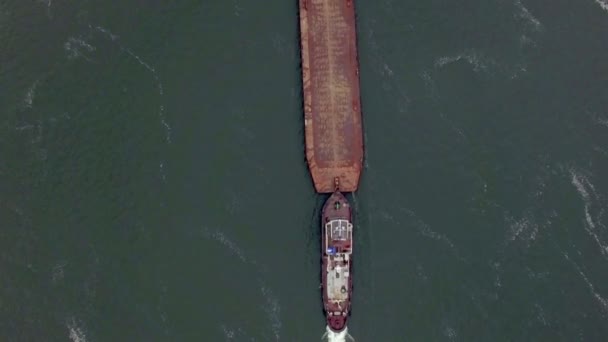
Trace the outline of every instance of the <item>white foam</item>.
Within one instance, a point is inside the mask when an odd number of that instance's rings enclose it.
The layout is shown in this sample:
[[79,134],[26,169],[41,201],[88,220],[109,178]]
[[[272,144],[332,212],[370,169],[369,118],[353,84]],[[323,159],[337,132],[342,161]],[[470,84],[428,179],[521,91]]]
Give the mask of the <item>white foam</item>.
[[166,174],[164,170],[164,164],[162,161],[159,165],[160,172],[161,178],[164,181],[166,181]]
[[61,261],[53,266],[52,273],[52,282],[55,283],[59,282],[59,281],[63,280],[64,276],[64,271],[65,267],[68,263],[64,261]]
[[444,234],[439,233],[431,229],[431,227],[425,222],[418,218],[416,214],[412,210],[405,208],[397,208],[402,212],[406,213],[410,218],[410,219],[414,221],[415,227],[422,236],[435,240],[442,242],[447,245],[459,260],[466,262],[466,259],[461,256],[458,250],[452,241]]
[[[164,94],[164,90],[163,85],[154,67],[145,62],[144,60],[127,48],[123,48],[124,52],[125,51],[137,61],[141,65],[145,68],[151,73],[157,84],[157,88],[160,96],[162,98]],[[171,142],[171,128],[165,119],[164,110],[164,106],[161,104],[159,107],[159,116],[161,124],[164,126],[166,133],[166,142],[170,144]]]
[[595,289],[594,285],[593,285],[585,274],[578,265],[572,260],[570,258],[567,253],[563,253],[564,257],[570,262],[571,262],[584,281],[587,285],[589,289],[593,296],[600,305],[605,312],[608,313],[608,300],[607,300],[600,295]]
[[15,130],[19,131],[28,130],[36,128],[36,126],[31,124],[25,124],[23,125],[17,126],[16,125]]
[[582,198],[585,202],[587,205],[587,203],[590,199],[589,193],[588,193],[583,184],[583,182],[585,178],[577,174],[574,170],[570,170],[571,175],[572,177],[571,181]]
[[524,7],[520,0],[517,0],[515,3],[518,9],[519,9],[519,13],[516,14],[519,18],[523,19],[529,24],[537,31],[543,30],[543,26],[541,22],[535,17],[532,14],[526,7]]
[[[94,29],[102,33],[106,36],[113,42],[120,47],[121,50],[126,52],[151,74],[156,84],[158,93],[161,100],[161,103],[158,108],[158,114],[159,120],[165,131],[165,140],[167,144],[172,144],[171,134],[172,136],[172,129],[165,117],[165,108],[162,103],[164,94],[164,88],[159,76],[154,67],[149,64],[127,47],[125,47],[118,42],[120,37],[116,34],[115,34],[110,30],[100,26],[89,25],[89,29]],[[163,182],[166,182],[166,172],[164,162],[161,160],[159,164],[159,170],[160,176]]]
[[86,342],[86,335],[83,330],[77,323],[75,319],[76,318],[70,317],[67,322],[67,326],[69,333],[69,337],[72,342]]
[[449,340],[453,340],[457,337],[457,333],[455,329],[451,327],[446,325],[444,328],[444,334]]
[[345,329],[340,332],[335,332],[330,329],[329,326],[326,326],[326,331],[324,335],[323,334],[323,338],[325,338],[327,342],[345,342],[348,340],[354,341],[354,339],[349,335],[347,326]]
[[233,340],[235,337],[235,331],[226,327],[223,323],[221,326],[221,328],[227,340]]
[[33,104],[34,99],[36,90],[40,80],[36,80],[28,89],[25,96],[24,101],[26,107],[31,108]]
[[418,229],[421,234],[432,239],[445,242],[450,248],[455,249],[454,245],[451,241],[446,235],[438,233],[432,230],[427,224],[424,224],[420,226],[419,225]]
[[266,301],[264,309],[270,319],[271,327],[277,341],[281,340],[280,339],[280,333],[282,325],[280,318],[280,313],[281,309],[277,298],[269,288],[260,280],[261,286],[261,291]]
[[48,9],[49,8],[52,6],[52,0],[40,0],[36,1],[46,5]]
[[[583,201],[584,207],[585,222],[584,229],[594,240],[597,244],[602,254],[606,257],[608,257],[608,246],[600,238],[598,234],[596,224],[600,224],[603,228],[602,222],[595,222],[591,212],[591,207],[594,200],[598,200],[599,198],[592,183],[584,176],[572,169],[570,170],[571,178],[571,182],[575,187],[580,196]],[[603,213],[600,210],[600,215]]]
[[608,0],[595,0],[596,3],[604,10],[608,12]]
[[42,3],[40,4],[46,5],[47,17],[51,18],[51,12],[52,0],[37,0],[37,2]]
[[[468,48],[452,54],[439,57],[435,59],[434,64],[435,68],[440,69],[457,62],[463,61],[469,64],[474,72],[492,74],[496,73],[501,74],[511,79],[515,79],[528,71],[527,62],[520,56],[520,60],[512,63],[502,64],[477,49]],[[530,36],[538,35],[538,31],[542,31],[542,24],[534,17],[530,13],[525,7],[521,6],[520,12],[517,16],[522,18],[529,26],[533,27],[533,32],[524,33],[520,35],[519,42],[519,49],[526,47],[533,47],[537,45]],[[520,51],[521,56],[524,51]]]
[[422,79],[428,92],[433,100],[437,101],[439,97],[437,91],[436,83],[435,82],[431,76],[430,72],[426,69],[419,73],[419,75]]
[[69,37],[67,41],[64,44],[64,48],[68,55],[68,59],[75,59],[79,57],[82,57],[89,61],[91,60],[83,54],[86,52],[92,52],[96,50],[96,48],[81,38]]
[[598,124],[603,126],[608,127],[608,118],[601,117],[596,120],[596,121]]
[[537,318],[544,326],[548,326],[549,324],[549,323],[544,310],[539,304],[534,304],[535,309],[536,307],[537,314]]
[[238,4],[238,0],[232,0],[233,10],[234,15],[238,17],[243,13],[244,9],[243,7]]
[[488,71],[488,64],[495,64],[495,63],[476,50],[470,49],[454,55],[449,56],[445,56],[437,58],[434,63],[437,68],[441,68],[452,63],[462,60],[464,60],[473,67],[474,72],[484,71]]
[[209,231],[207,228],[203,229],[203,234],[207,237],[209,237],[227,247],[229,251],[243,262],[249,262],[242,250],[238,246],[238,245],[228,238],[225,234],[220,231]]
[[388,66],[389,65],[385,63],[383,66],[383,68],[386,73],[389,77],[392,77],[394,74],[393,70]]
[[[154,67],[149,64],[127,47],[118,44],[122,50],[126,52],[139,63],[143,67],[150,72],[156,83],[158,92],[161,98],[164,96],[164,88],[159,76]],[[159,115],[160,121],[164,128],[166,132],[166,136],[165,138],[167,143],[171,143],[171,126],[167,122],[165,118],[165,110],[164,105],[160,104],[159,107]],[[113,41],[117,41],[120,37],[109,30],[100,26],[95,26],[94,28],[98,31],[105,34],[107,36]],[[93,28],[90,24],[89,27]]]
[[[281,307],[278,298],[271,289],[267,286],[262,277],[258,277],[258,284],[262,295],[265,301],[263,309],[266,314],[270,324],[272,332],[278,342],[280,339],[280,334],[282,326],[281,315]],[[243,262],[256,266],[258,273],[261,273],[261,266],[254,260],[249,259],[238,245],[222,232],[217,230],[214,231],[204,228],[202,233],[206,237],[211,238],[225,246],[230,252]],[[225,330],[224,333],[229,332],[234,330]]]
[[506,220],[511,222],[509,227],[510,233],[509,241],[513,241],[517,239],[523,240],[528,243],[535,240],[537,235],[539,231],[539,226],[534,221],[527,217],[523,217],[517,220],[510,217]]
[[372,28],[368,26],[368,43],[370,46],[372,61],[371,65],[381,76],[386,76],[383,80],[382,86],[387,92],[395,88],[397,93],[394,97],[399,101],[397,109],[400,113],[405,113],[411,101],[406,90],[399,81],[392,77],[395,73],[393,69],[382,55],[379,47],[374,38],[374,32]]
[[[111,40],[114,41],[118,39],[119,37],[119,36],[114,34],[107,29],[104,28],[99,26],[94,26],[96,27],[94,28],[110,37]],[[93,26],[89,25],[90,28],[93,28],[91,27]]]

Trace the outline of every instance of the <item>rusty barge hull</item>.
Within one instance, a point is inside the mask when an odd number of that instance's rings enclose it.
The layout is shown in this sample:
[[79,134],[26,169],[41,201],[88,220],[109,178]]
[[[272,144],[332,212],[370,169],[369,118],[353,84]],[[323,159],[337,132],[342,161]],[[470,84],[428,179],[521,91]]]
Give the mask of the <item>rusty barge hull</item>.
[[304,114],[306,153],[307,160],[316,191],[320,193],[333,193],[336,189],[334,180],[339,179],[339,191],[344,192],[353,192],[357,190],[362,167],[363,153],[363,142],[357,54],[357,48],[354,4],[352,0],[299,0],[302,69],[303,79]]

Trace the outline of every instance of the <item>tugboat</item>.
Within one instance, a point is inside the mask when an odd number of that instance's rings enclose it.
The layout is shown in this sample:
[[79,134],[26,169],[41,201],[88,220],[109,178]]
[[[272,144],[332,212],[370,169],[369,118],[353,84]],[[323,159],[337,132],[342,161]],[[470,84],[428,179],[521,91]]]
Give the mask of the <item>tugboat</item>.
[[352,276],[351,271],[352,267],[353,235],[352,212],[350,204],[338,188],[336,179],[336,189],[324,205],[322,214],[322,284],[324,309],[328,327],[335,332],[340,332],[346,329],[347,318],[350,314],[352,291]]

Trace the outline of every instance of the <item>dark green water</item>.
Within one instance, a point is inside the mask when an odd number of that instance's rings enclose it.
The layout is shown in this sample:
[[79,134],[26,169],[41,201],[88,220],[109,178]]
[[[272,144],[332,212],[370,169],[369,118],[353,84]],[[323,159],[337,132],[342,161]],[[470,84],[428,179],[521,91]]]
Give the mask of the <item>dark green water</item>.
[[[325,329],[320,300],[318,209],[325,198],[314,193],[304,158],[296,1],[269,0],[263,3],[243,0],[205,1],[40,1],[0,0],[0,341],[318,341]],[[358,341],[604,341],[608,332],[608,223],[605,212],[608,201],[608,15],[602,0],[558,1],[523,0],[409,1],[357,1],[362,99],[366,141],[366,162],[360,190],[352,199],[356,207],[355,298],[349,330]]]

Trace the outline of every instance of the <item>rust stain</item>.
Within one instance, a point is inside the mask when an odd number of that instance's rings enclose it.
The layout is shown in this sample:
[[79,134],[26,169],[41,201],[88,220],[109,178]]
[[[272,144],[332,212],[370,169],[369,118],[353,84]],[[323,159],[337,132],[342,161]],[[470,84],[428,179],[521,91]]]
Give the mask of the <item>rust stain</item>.
[[349,0],[300,0],[300,26],[304,103],[306,154],[309,167],[317,193],[330,193],[335,190],[334,179],[339,177],[340,191],[351,192],[357,190],[362,166],[363,152],[362,125],[361,120],[354,4]]

